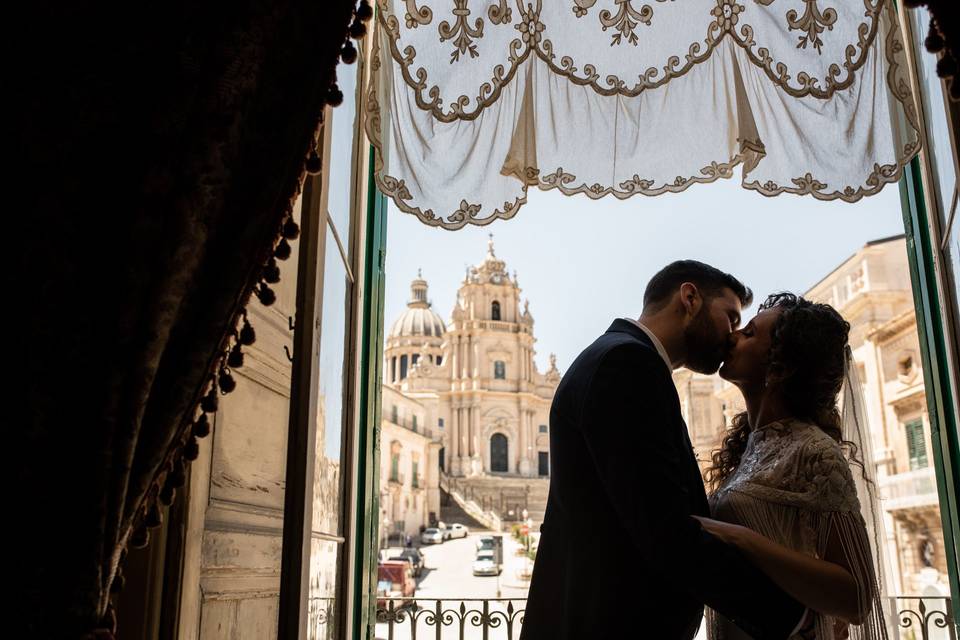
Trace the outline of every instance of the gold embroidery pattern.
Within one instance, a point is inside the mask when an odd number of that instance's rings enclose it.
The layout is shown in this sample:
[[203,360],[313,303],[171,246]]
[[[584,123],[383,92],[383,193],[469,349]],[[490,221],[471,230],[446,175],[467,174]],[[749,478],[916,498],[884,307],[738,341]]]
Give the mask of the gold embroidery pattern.
[[720,0],[720,3],[712,9],[711,14],[715,17],[717,26],[725,32],[730,30],[737,24],[739,15],[743,10],[743,6],[737,3],[733,0]]
[[817,50],[818,54],[822,54],[821,48],[823,44],[820,35],[825,29],[832,30],[837,18],[837,12],[832,8],[828,8],[821,13],[816,0],[805,0],[805,13],[798,19],[796,10],[790,9],[785,16],[790,30],[797,30],[806,31],[805,35],[799,38],[798,48],[806,48],[808,44]]
[[[671,183],[657,184],[653,180],[636,175],[614,187],[597,184],[576,184],[577,177],[559,168],[543,175],[537,167],[525,167],[523,173],[526,178],[522,194],[512,202],[505,202],[486,214],[483,203],[472,204],[462,200],[458,209],[443,219],[431,209],[423,210],[412,202],[412,196],[404,180],[383,174],[381,116],[375,85],[371,82],[366,101],[364,126],[374,149],[374,176],[379,189],[393,200],[400,210],[415,215],[425,224],[452,230],[471,224],[483,226],[500,219],[511,219],[526,201],[527,185],[535,185],[542,190],[557,189],[567,195],[582,193],[593,199],[612,195],[621,200],[638,194],[650,196],[682,191],[694,184],[710,183],[722,178],[732,178],[734,169],[744,161],[748,152],[763,152],[762,141],[741,143],[741,152],[726,162],[714,162],[700,170],[700,176],[677,176]],[[772,181],[765,182],[742,180],[741,186],[771,197],[786,193],[812,196],[819,200],[840,200],[854,202],[878,192],[886,185],[899,180],[905,166],[921,148],[917,111],[903,59],[904,48],[892,5],[863,0],[868,12],[873,11],[872,26],[860,25],[858,46],[847,46],[845,67],[851,74],[854,61],[862,67],[864,53],[875,37],[881,9],[889,12],[890,26],[885,38],[885,55],[888,61],[887,84],[894,97],[902,104],[906,118],[913,131],[913,139],[904,145],[895,163],[876,164],[862,186],[833,188],[809,173],[791,180],[792,186],[780,185]],[[552,42],[545,38],[538,49],[524,48],[520,38],[510,43],[509,71],[497,64],[492,83],[483,84],[478,99],[493,102],[532,49],[553,66]],[[725,32],[733,33],[740,12],[735,0],[719,0],[706,42],[709,47],[704,50],[698,42],[691,45],[684,71],[707,56]],[[418,69],[414,81],[408,69],[416,53],[408,46],[399,58],[394,34],[399,32],[396,17],[380,14],[379,23],[387,32],[391,56],[400,63],[406,81],[419,90],[426,90],[426,71]],[[750,25],[743,25],[737,37],[742,46],[771,77],[787,73],[761,48],[754,54],[752,50],[756,46]],[[582,79],[572,75],[580,70],[565,56],[560,63],[570,79],[579,84],[590,84],[597,81],[596,69],[589,65],[584,66]],[[520,16],[529,25],[525,33],[540,34],[539,8],[530,3]],[[468,102],[464,96],[451,106],[454,117],[439,120],[449,122],[458,119],[470,119],[463,110]],[[378,68],[381,62],[379,41],[374,39],[372,68]],[[440,102],[439,89],[432,87],[428,92],[435,106]],[[663,68],[668,71],[679,67],[677,60]],[[578,0],[578,5],[592,4],[591,0]],[[762,5],[773,0],[754,0]]]
[[[392,57],[398,63],[404,82],[414,90],[414,96],[419,108],[431,112],[438,121],[447,123],[459,120],[471,120],[476,118],[484,107],[494,103],[499,97],[503,89],[512,79],[521,63],[529,55],[530,49],[525,49],[520,39],[511,40],[508,61],[510,66],[507,71],[501,63],[493,67],[491,81],[482,83],[475,99],[476,109],[469,111],[465,109],[470,103],[470,98],[463,94],[455,101],[446,106],[447,112],[441,104],[440,88],[436,85],[427,89],[427,71],[421,67],[410,73],[416,54],[415,49],[411,46],[405,47],[401,53],[398,47],[400,28],[397,18],[384,11],[377,11],[379,25],[388,33]],[[424,99],[424,92],[429,96],[429,100]]]
[[618,33],[613,34],[611,46],[618,45],[625,39],[636,47],[638,41],[638,37],[635,32],[636,27],[641,23],[650,26],[654,10],[648,5],[643,5],[638,12],[632,5],[632,0],[614,0],[619,6],[617,14],[613,15],[609,10],[602,10],[599,14],[599,18],[602,25],[602,30],[606,31],[610,28],[615,28]]
[[428,7],[417,8],[416,4],[416,0],[404,0],[407,10],[404,17],[407,29],[414,29],[421,25],[428,25],[432,20],[432,10]]
[[593,7],[597,0],[574,0],[573,12],[576,17],[581,18],[587,15],[589,9]]
[[[515,26],[522,37],[509,42],[506,62],[493,65],[490,79],[482,83],[475,99],[463,94],[445,106],[439,85],[428,86],[427,71],[422,67],[412,70],[417,51],[411,45],[400,50],[401,29],[384,2],[378,18],[391,35],[391,54],[400,65],[404,79],[416,91],[415,98],[419,107],[431,111],[440,122],[474,119],[499,97],[503,84],[511,80],[519,64],[525,61],[532,51],[554,71],[578,85],[590,86],[601,95],[621,95],[632,98],[646,90],[656,88],[688,72],[692,66],[706,60],[723,37],[729,34],[755,64],[764,70],[767,76],[791,96],[798,97],[810,96],[825,99],[853,84],[857,70],[864,64],[877,32],[880,10],[893,0],[864,0],[864,21],[857,26],[858,41],[845,46],[843,60],[827,66],[824,79],[803,70],[793,72],[782,62],[774,59],[769,49],[759,45],[750,24],[739,24],[743,6],[732,0],[717,0],[704,40],[692,42],[683,57],[671,55],[661,67],[652,66],[641,73],[630,83],[614,74],[602,74],[593,63],[576,63],[570,56],[562,56],[559,61],[540,19],[526,21],[529,16],[539,16],[541,0],[528,2],[525,9],[521,0],[516,0],[523,22]],[[615,16],[608,9],[601,12],[609,24],[606,28],[617,28],[613,44],[624,41],[636,43],[635,27],[641,22],[649,24],[646,6],[638,11],[629,3],[634,0],[615,0],[621,7]],[[820,12],[815,0],[804,0],[808,3],[805,15],[797,18],[795,12],[787,12],[808,34],[800,40],[820,52],[822,44],[819,33],[836,23],[836,10],[830,9]],[[504,0],[499,0],[499,4],[490,6],[488,12],[494,25],[504,25],[512,15]],[[454,61],[463,53],[476,51],[465,41],[482,37],[482,33],[468,33],[464,36],[459,29],[462,38],[453,56]],[[575,0],[574,14],[582,17],[597,0]],[[403,0],[408,6],[407,21],[409,27],[415,0]],[[429,8],[422,7],[416,24],[424,24]],[[754,0],[758,6],[769,6],[773,0]],[[478,23],[475,32],[482,30]]]
[[507,4],[507,0],[499,0],[499,5],[491,5],[488,9],[488,17],[492,24],[498,25],[501,24],[509,24],[512,20],[512,9]]
[[523,43],[530,47],[534,47],[541,42],[541,34],[545,28],[543,24],[539,19],[540,6],[538,1],[538,5],[535,9],[531,3],[528,3],[526,12],[521,11],[521,22],[514,27],[520,32]]
[[459,60],[461,55],[469,52],[470,57],[478,57],[476,46],[473,42],[473,38],[482,38],[484,24],[482,18],[477,18],[474,27],[470,27],[468,19],[471,13],[467,5],[467,0],[454,0],[453,14],[457,19],[452,27],[447,21],[441,22],[438,28],[441,43],[454,38],[455,48],[451,56],[451,64]]
[[839,64],[835,63],[828,66],[825,86],[821,86],[819,79],[802,70],[797,72],[793,84],[787,66],[774,60],[766,47],[757,47],[752,25],[745,24],[738,30],[732,28],[729,32],[734,39],[744,50],[753,63],[763,69],[768,77],[790,95],[794,97],[811,96],[822,99],[830,98],[838,91],[846,89],[854,82],[856,72],[865,64],[870,48],[875,40],[879,27],[880,15],[885,4],[892,4],[892,0],[863,0],[865,21],[857,26],[858,39],[857,43],[847,45],[844,50],[843,72]]

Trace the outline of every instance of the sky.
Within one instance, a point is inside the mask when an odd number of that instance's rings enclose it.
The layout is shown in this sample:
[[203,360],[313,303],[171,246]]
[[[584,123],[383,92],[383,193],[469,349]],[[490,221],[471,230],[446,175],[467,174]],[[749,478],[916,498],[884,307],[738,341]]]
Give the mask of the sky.
[[496,254],[519,279],[522,300],[527,297],[534,320],[538,371],[546,371],[550,352],[556,354],[560,372],[617,317],[639,317],[646,281],[672,260],[690,258],[704,261],[737,276],[755,291],[754,307],[744,311],[744,325],[767,294],[783,290],[803,293],[869,241],[903,233],[898,187],[890,183],[878,194],[855,203],[827,202],[787,194],[771,198],[743,189],[736,179],[694,186],[684,192],[653,197],[637,196],[621,201],[609,197],[599,200],[531,189],[527,201],[513,219],[450,231],[429,227],[390,204],[387,235],[385,329],[401,314],[410,296],[409,284],[420,268],[429,285],[428,295],[435,309],[447,322],[467,265],[479,264],[485,256],[488,236],[492,232]]

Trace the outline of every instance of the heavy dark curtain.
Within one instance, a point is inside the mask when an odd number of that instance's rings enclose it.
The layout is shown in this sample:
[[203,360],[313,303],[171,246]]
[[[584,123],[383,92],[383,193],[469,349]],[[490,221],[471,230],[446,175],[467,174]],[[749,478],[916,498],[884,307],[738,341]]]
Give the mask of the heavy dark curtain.
[[256,283],[296,191],[324,102],[338,91],[330,86],[355,6],[350,0],[237,0],[204,3],[176,0],[150,3],[21,3],[7,14],[8,47],[6,88],[12,168],[7,173],[6,243],[13,251],[6,287],[8,456],[13,466],[10,561],[13,610],[5,629],[9,637],[63,638],[110,635],[109,593],[120,557],[144,511],[156,502],[156,474],[168,467],[180,433],[187,427],[238,313]]

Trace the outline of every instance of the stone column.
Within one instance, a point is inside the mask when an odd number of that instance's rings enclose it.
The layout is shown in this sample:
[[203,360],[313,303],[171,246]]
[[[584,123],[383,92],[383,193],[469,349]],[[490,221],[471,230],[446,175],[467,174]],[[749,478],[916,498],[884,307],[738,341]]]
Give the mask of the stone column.
[[470,411],[471,421],[470,419],[471,429],[471,470],[473,475],[480,475],[484,472],[482,460],[480,453],[480,447],[484,445],[479,441],[480,425],[480,408],[479,404],[475,403],[471,407]]
[[458,354],[459,350],[460,336],[459,335],[452,337],[451,350],[451,356],[452,360],[451,364],[452,372],[452,377],[457,380],[460,376],[459,368],[459,359]]
[[480,367],[479,354],[479,345],[476,341],[472,341],[473,351],[472,358],[473,362],[472,373],[473,377],[477,378],[480,374],[479,365]]
[[455,400],[456,404],[451,406],[451,419],[455,426],[451,436],[451,443],[452,449],[451,456],[458,459],[461,454],[461,443],[460,445],[462,426],[461,427],[459,400]]
[[528,476],[530,471],[530,465],[528,457],[529,436],[527,431],[528,413],[526,409],[522,408],[520,412],[520,417],[518,427],[519,436],[518,441],[519,448],[518,453],[518,466],[517,471],[522,476]]
[[459,429],[458,410],[454,403],[453,399],[451,399],[450,414],[450,424],[448,441],[449,445],[445,454],[449,476],[459,475],[460,470],[459,451]]
[[523,413],[523,420],[521,428],[524,433],[524,447],[522,453],[522,475],[529,477],[533,474],[533,463],[531,459],[531,454],[532,446],[534,442],[532,428],[533,412],[526,408]]

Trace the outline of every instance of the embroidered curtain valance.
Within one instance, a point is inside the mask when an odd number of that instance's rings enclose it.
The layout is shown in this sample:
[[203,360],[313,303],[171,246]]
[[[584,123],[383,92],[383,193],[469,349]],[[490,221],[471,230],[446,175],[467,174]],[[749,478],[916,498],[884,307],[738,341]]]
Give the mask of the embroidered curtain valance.
[[790,193],[855,202],[899,178],[903,165],[919,150],[920,136],[897,16],[891,0],[488,0],[380,1],[371,78],[368,90],[366,129],[376,149],[376,181],[401,210],[417,215],[425,223],[452,229],[514,216],[531,186],[599,198],[610,194],[618,198],[681,191],[694,184],[732,177],[739,166],[741,185],[769,196]]

